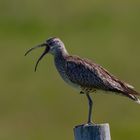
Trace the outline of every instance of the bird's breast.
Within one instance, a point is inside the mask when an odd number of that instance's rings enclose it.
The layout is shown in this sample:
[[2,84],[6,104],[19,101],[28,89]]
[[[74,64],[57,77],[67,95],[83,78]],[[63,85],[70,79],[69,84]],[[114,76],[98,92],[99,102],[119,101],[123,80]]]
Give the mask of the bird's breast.
[[81,86],[72,82],[67,75],[66,72],[65,64],[66,62],[65,63],[66,60],[61,59],[63,60],[59,59],[55,59],[55,64],[56,68],[60,75],[63,80],[69,85],[79,90],[81,90]]

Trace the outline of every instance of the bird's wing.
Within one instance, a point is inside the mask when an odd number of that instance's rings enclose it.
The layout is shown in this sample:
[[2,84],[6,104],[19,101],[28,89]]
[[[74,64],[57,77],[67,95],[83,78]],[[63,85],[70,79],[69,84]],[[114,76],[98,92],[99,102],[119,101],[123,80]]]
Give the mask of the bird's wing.
[[[66,73],[70,81],[72,81],[72,82],[82,86],[83,87],[91,87],[99,89],[107,90],[112,91],[123,93],[124,91],[128,89],[132,91],[132,86],[131,86],[128,84],[119,80],[108,72],[108,71],[99,65],[90,61],[91,60],[83,59],[82,59],[77,56],[70,56],[67,58],[66,67]],[[138,94],[134,92],[133,94]]]

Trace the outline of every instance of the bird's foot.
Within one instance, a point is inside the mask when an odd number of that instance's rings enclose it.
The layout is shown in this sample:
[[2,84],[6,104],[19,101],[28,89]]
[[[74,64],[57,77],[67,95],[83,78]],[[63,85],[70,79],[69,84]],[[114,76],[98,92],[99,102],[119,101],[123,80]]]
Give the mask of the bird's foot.
[[90,122],[89,122],[85,124],[84,123],[84,127],[88,126],[92,126],[96,123],[93,123],[92,121]]

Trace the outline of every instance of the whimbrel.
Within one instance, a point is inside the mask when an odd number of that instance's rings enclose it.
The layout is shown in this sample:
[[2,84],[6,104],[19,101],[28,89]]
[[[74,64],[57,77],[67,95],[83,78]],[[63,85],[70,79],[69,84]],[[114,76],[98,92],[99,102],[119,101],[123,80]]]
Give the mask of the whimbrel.
[[140,104],[140,100],[135,96],[140,94],[134,90],[133,86],[130,85],[120,80],[111,74],[105,69],[99,65],[87,59],[79,58],[81,57],[75,56],[69,55],[69,54],[66,49],[63,42],[58,38],[54,37],[55,38],[50,38],[47,40],[42,44],[34,47],[27,51],[25,55],[26,55],[33,50],[37,48],[44,47],[45,47],[45,50],[38,60],[35,67],[35,72],[41,59],[48,53],[52,54],[54,57],[54,62],[57,69],[63,80],[67,83],[73,87],[77,88],[80,92],[81,93],[86,95],[88,100],[89,106],[88,119],[87,123],[92,125],[92,107],[93,103],[89,93],[91,93],[97,90],[102,90],[106,91],[113,92],[119,95],[123,95],[127,97]]

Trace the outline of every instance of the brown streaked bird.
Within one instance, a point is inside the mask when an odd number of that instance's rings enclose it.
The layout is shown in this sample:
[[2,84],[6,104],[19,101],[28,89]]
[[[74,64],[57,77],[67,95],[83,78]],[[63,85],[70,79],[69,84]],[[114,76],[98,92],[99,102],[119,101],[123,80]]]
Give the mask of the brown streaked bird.
[[87,97],[89,105],[89,109],[88,118],[87,124],[92,124],[92,107],[93,103],[89,93],[91,93],[97,90],[101,90],[106,91],[113,92],[119,95],[123,95],[131,99],[137,103],[140,104],[140,100],[135,96],[140,95],[140,94],[134,90],[134,87],[120,80],[111,74],[105,69],[99,65],[87,59],[83,59],[78,56],[69,55],[64,45],[64,43],[58,38],[54,37],[46,40],[46,42],[40,45],[34,47],[27,51],[25,55],[26,55],[33,50],[37,48],[44,47],[45,47],[45,49],[43,53],[38,60],[35,67],[35,72],[41,59],[48,53],[52,54],[54,57],[54,62],[57,69],[62,78],[65,82],[73,87],[74,87],[80,91],[80,93],[85,94]]

